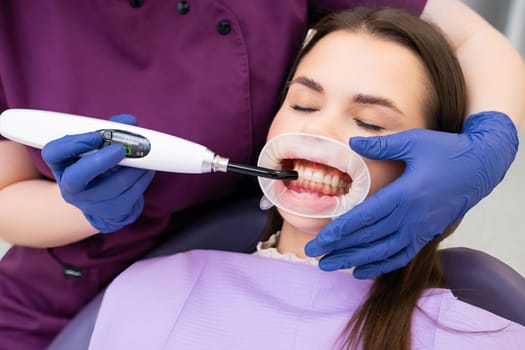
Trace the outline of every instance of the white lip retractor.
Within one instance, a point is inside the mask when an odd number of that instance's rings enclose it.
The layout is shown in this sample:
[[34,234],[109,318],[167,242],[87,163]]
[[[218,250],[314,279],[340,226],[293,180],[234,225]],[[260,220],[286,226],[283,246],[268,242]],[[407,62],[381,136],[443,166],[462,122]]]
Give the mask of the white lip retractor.
[[[258,165],[275,169],[280,169],[286,161],[296,164],[297,161],[308,164],[305,169],[293,169],[299,172],[299,179],[294,181],[305,181],[307,187],[340,186],[343,182],[346,194],[326,195],[318,192],[305,190],[296,191],[293,184],[289,181],[277,181],[265,178],[257,178],[264,195],[260,207],[267,210],[269,202],[279,208],[295,215],[312,218],[335,218],[354,207],[365,199],[370,189],[370,174],[364,160],[347,145],[333,139],[321,136],[302,133],[288,133],[277,136],[268,141],[261,151],[258,161]],[[348,175],[351,180],[341,180],[341,178],[348,179]],[[338,190],[331,189],[332,193]]]

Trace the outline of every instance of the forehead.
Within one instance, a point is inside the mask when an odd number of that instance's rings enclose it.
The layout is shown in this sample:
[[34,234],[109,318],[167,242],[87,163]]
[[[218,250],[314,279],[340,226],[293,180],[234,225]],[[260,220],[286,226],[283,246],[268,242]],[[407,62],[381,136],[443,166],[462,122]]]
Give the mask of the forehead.
[[[406,47],[392,40],[363,32],[358,32],[339,30],[325,36],[317,42],[311,50],[302,60],[299,65],[298,69],[307,66],[320,63],[325,64],[330,63],[343,71],[340,73],[350,72],[354,73],[363,68],[369,68],[362,73],[370,73],[373,68],[378,69],[383,73],[389,72],[388,76],[399,76],[403,74],[409,73],[413,75],[421,74],[425,76],[425,69],[418,56]],[[398,68],[396,71],[391,68]]]
[[340,30],[323,37],[300,62],[294,76],[307,76],[319,82],[328,93],[350,94],[365,93],[382,95],[391,98],[403,106],[409,107],[415,103],[422,107],[425,100],[426,92],[429,83],[425,68],[420,60],[412,51],[398,43],[366,33],[357,33]]

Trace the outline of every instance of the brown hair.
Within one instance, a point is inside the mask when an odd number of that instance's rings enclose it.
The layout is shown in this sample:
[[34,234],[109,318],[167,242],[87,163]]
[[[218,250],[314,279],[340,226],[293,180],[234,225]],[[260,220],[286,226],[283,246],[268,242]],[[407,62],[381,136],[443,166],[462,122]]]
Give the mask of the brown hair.
[[[339,30],[361,33],[397,43],[409,49],[418,57],[425,67],[430,85],[427,93],[426,118],[433,129],[447,132],[460,133],[466,111],[466,90],[462,71],[452,49],[443,35],[433,25],[403,11],[394,9],[357,9],[335,13],[324,18],[314,26],[314,33],[298,55],[289,77],[292,78],[300,61],[324,36]],[[443,286],[443,280],[437,252],[439,241],[451,233],[456,225],[446,230],[436,239],[427,244],[407,266],[376,278],[372,286],[367,299],[353,315],[341,337],[343,348],[349,348],[360,343],[366,350],[411,349],[411,326],[412,316],[417,307],[417,302],[425,289]],[[275,210],[271,215],[267,228],[273,232],[281,220]]]

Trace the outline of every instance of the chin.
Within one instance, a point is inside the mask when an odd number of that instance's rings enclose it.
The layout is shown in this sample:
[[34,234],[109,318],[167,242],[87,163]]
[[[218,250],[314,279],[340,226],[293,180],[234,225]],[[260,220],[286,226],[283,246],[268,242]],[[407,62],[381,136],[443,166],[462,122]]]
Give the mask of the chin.
[[295,230],[308,234],[315,236],[328,224],[333,220],[324,218],[310,218],[304,217],[284,211],[285,210],[278,209],[279,212],[286,224]]

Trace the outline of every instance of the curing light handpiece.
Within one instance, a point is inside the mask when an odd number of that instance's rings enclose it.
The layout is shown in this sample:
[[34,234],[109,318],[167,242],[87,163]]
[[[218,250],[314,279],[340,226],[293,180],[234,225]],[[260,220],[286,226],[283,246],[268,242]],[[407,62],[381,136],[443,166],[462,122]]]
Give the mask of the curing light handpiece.
[[[210,170],[214,172],[233,172],[242,174],[279,180],[294,180],[298,178],[298,173],[295,171],[287,171],[271,169],[255,166],[242,164],[233,162],[228,159],[215,154],[210,165]],[[138,158],[146,156],[149,152],[151,148],[151,144],[148,139],[141,135],[122,130],[111,129],[97,130],[102,136],[104,141],[101,147],[105,147],[115,143],[122,144],[126,150],[126,157],[133,158]],[[202,160],[204,166],[206,163],[206,156]],[[207,170],[207,165],[203,167]],[[202,153],[198,152],[197,156]]]
[[277,170],[231,162],[226,158],[219,156],[202,145],[182,138],[149,129],[96,118],[56,112],[31,109],[8,109],[0,114],[0,134],[6,138],[29,146],[41,149],[49,142],[67,135],[71,135],[96,131],[102,136],[102,143],[99,148],[106,147],[112,144],[122,144],[126,151],[126,157],[118,164],[126,166],[161,171],[180,173],[187,173],[232,172],[278,180],[298,179],[298,172]]

